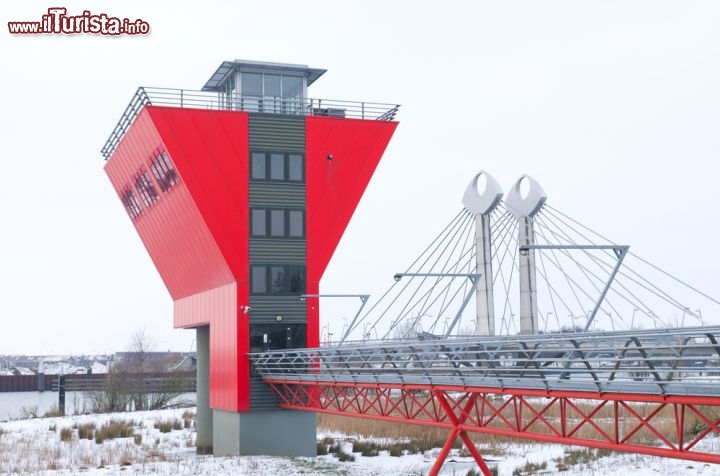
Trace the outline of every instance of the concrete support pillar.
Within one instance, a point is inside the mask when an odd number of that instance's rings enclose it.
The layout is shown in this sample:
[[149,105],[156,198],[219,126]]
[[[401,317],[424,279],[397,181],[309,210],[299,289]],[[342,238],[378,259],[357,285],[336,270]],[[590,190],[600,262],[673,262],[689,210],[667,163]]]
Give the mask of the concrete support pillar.
[[476,335],[495,335],[494,303],[493,290],[492,253],[491,244],[490,221],[490,215],[475,215],[476,225],[476,273],[480,275],[476,288]]
[[[520,298],[520,334],[537,334],[538,330],[537,299],[536,271],[535,262],[535,250],[531,249],[519,254],[519,276]],[[533,219],[528,217],[523,217],[518,220],[519,233],[518,242],[520,247],[535,244]]]
[[[547,197],[541,186],[534,179],[524,174],[513,186],[508,193],[505,200],[505,204],[508,210],[518,221],[518,247],[535,245],[534,222],[535,215],[540,212],[546,201]],[[519,253],[520,325],[519,334],[537,334],[538,328],[537,289],[536,280],[535,249],[525,249]]]
[[475,332],[479,335],[495,335],[495,327],[493,289],[491,226],[491,215],[502,199],[502,191],[496,180],[485,171],[481,171],[471,180],[461,200],[466,210],[475,216],[476,272],[480,276],[476,284],[476,317]]
[[241,413],[227,412],[219,410],[213,410],[215,441],[213,449],[214,456],[255,455],[284,456],[289,457],[316,457],[316,414],[311,412],[287,410],[255,411]]
[[213,413],[209,404],[209,326],[196,327],[196,369],[197,375],[196,379],[197,393],[197,406],[195,422],[196,430],[196,449],[199,454],[208,454],[213,452]]

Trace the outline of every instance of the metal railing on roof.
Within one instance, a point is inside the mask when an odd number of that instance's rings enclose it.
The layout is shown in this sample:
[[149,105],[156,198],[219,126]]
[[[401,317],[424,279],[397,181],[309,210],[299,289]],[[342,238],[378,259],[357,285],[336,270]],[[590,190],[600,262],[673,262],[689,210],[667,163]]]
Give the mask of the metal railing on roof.
[[289,115],[339,117],[386,121],[393,121],[401,105],[393,104],[321,99],[266,96],[252,96],[230,93],[224,93],[179,89],[144,87],[139,87],[101,150],[103,156],[107,161],[139,113],[143,106],[148,105],[217,110],[226,110]]
[[613,333],[608,332],[484,337],[379,343],[312,349],[289,349],[250,354],[253,367],[264,379],[323,382],[363,382],[377,384],[455,385],[497,388],[527,388],[549,390],[678,395],[720,395],[720,326]]

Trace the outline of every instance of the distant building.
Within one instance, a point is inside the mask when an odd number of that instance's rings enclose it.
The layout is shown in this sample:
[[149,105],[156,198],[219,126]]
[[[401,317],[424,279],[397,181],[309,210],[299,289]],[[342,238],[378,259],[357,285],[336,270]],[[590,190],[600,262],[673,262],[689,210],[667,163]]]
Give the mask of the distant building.
[[115,371],[136,371],[142,367],[145,372],[154,372],[195,371],[195,353],[168,352],[115,352],[112,364]]

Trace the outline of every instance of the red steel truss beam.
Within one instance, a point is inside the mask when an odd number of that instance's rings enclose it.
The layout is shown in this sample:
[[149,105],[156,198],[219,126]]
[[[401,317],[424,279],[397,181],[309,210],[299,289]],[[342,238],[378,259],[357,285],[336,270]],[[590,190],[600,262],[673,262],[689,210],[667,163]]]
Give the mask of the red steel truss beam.
[[280,407],[284,408],[448,428],[450,433],[430,474],[438,474],[455,440],[460,436],[483,472],[487,476],[491,473],[466,432],[475,432],[564,444],[589,447],[720,464],[720,455],[696,447],[708,435],[720,433],[720,397],[668,395],[603,393],[598,392],[449,386],[435,385],[411,385],[266,379],[280,399]]

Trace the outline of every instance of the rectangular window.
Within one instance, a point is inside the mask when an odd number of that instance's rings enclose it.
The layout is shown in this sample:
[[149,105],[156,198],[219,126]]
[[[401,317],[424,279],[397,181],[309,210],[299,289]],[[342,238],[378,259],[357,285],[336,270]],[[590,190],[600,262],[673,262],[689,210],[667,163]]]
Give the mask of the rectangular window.
[[302,238],[304,235],[304,212],[301,210],[288,210],[289,237],[296,238]]
[[270,153],[270,180],[285,180],[285,159],[284,154],[276,153]]
[[270,266],[271,278],[271,286],[270,290],[271,294],[285,294],[288,288],[286,281],[286,270],[284,266]]
[[288,98],[300,98],[302,94],[303,85],[301,77],[287,76],[283,76],[282,81],[282,93],[283,97]]
[[303,103],[302,99],[303,89],[303,81],[301,77],[283,76],[282,79],[282,89],[283,103],[282,112],[286,114],[303,114]]
[[270,212],[270,236],[275,237],[285,237],[285,210],[279,209],[281,210],[272,209]]
[[138,172],[134,181],[134,185],[143,202],[146,207],[150,207],[158,200],[159,196],[151,179],[147,172],[145,170]]
[[261,237],[282,238],[303,238],[305,235],[305,212],[301,209],[279,209],[251,208],[251,236],[255,238]]
[[263,92],[262,74],[254,73],[241,73],[241,89],[242,95],[258,96],[262,96]]
[[289,154],[288,159],[288,180],[301,182],[303,179],[303,160],[302,155],[296,154]]
[[131,220],[135,221],[139,217],[143,210],[139,200],[138,199],[130,186],[126,186],[120,193],[120,198]]
[[259,152],[253,152],[251,155],[251,178],[257,180],[263,180],[267,179],[266,170],[266,154]]
[[165,151],[157,152],[150,162],[150,168],[161,190],[165,192],[174,186],[179,180],[178,176],[171,161]]
[[288,265],[253,265],[251,268],[251,294],[258,294],[289,295],[299,295],[306,293],[305,282],[305,278],[306,270],[304,266]]
[[304,267],[300,266],[288,266],[288,291],[292,294],[305,294],[305,271]]
[[241,109],[253,112],[263,112],[261,97],[263,88],[262,79],[262,74],[250,73],[241,73],[241,90],[242,100]]
[[264,74],[264,96],[274,97],[278,97],[281,95],[280,80],[280,75]]
[[267,214],[265,209],[251,209],[251,224],[252,236],[267,236]]
[[252,151],[250,158],[250,175],[252,180],[266,180],[281,181],[304,182],[304,158],[303,154],[259,151]]
[[267,294],[267,270],[266,266],[252,266],[251,280],[251,284],[252,294]]

